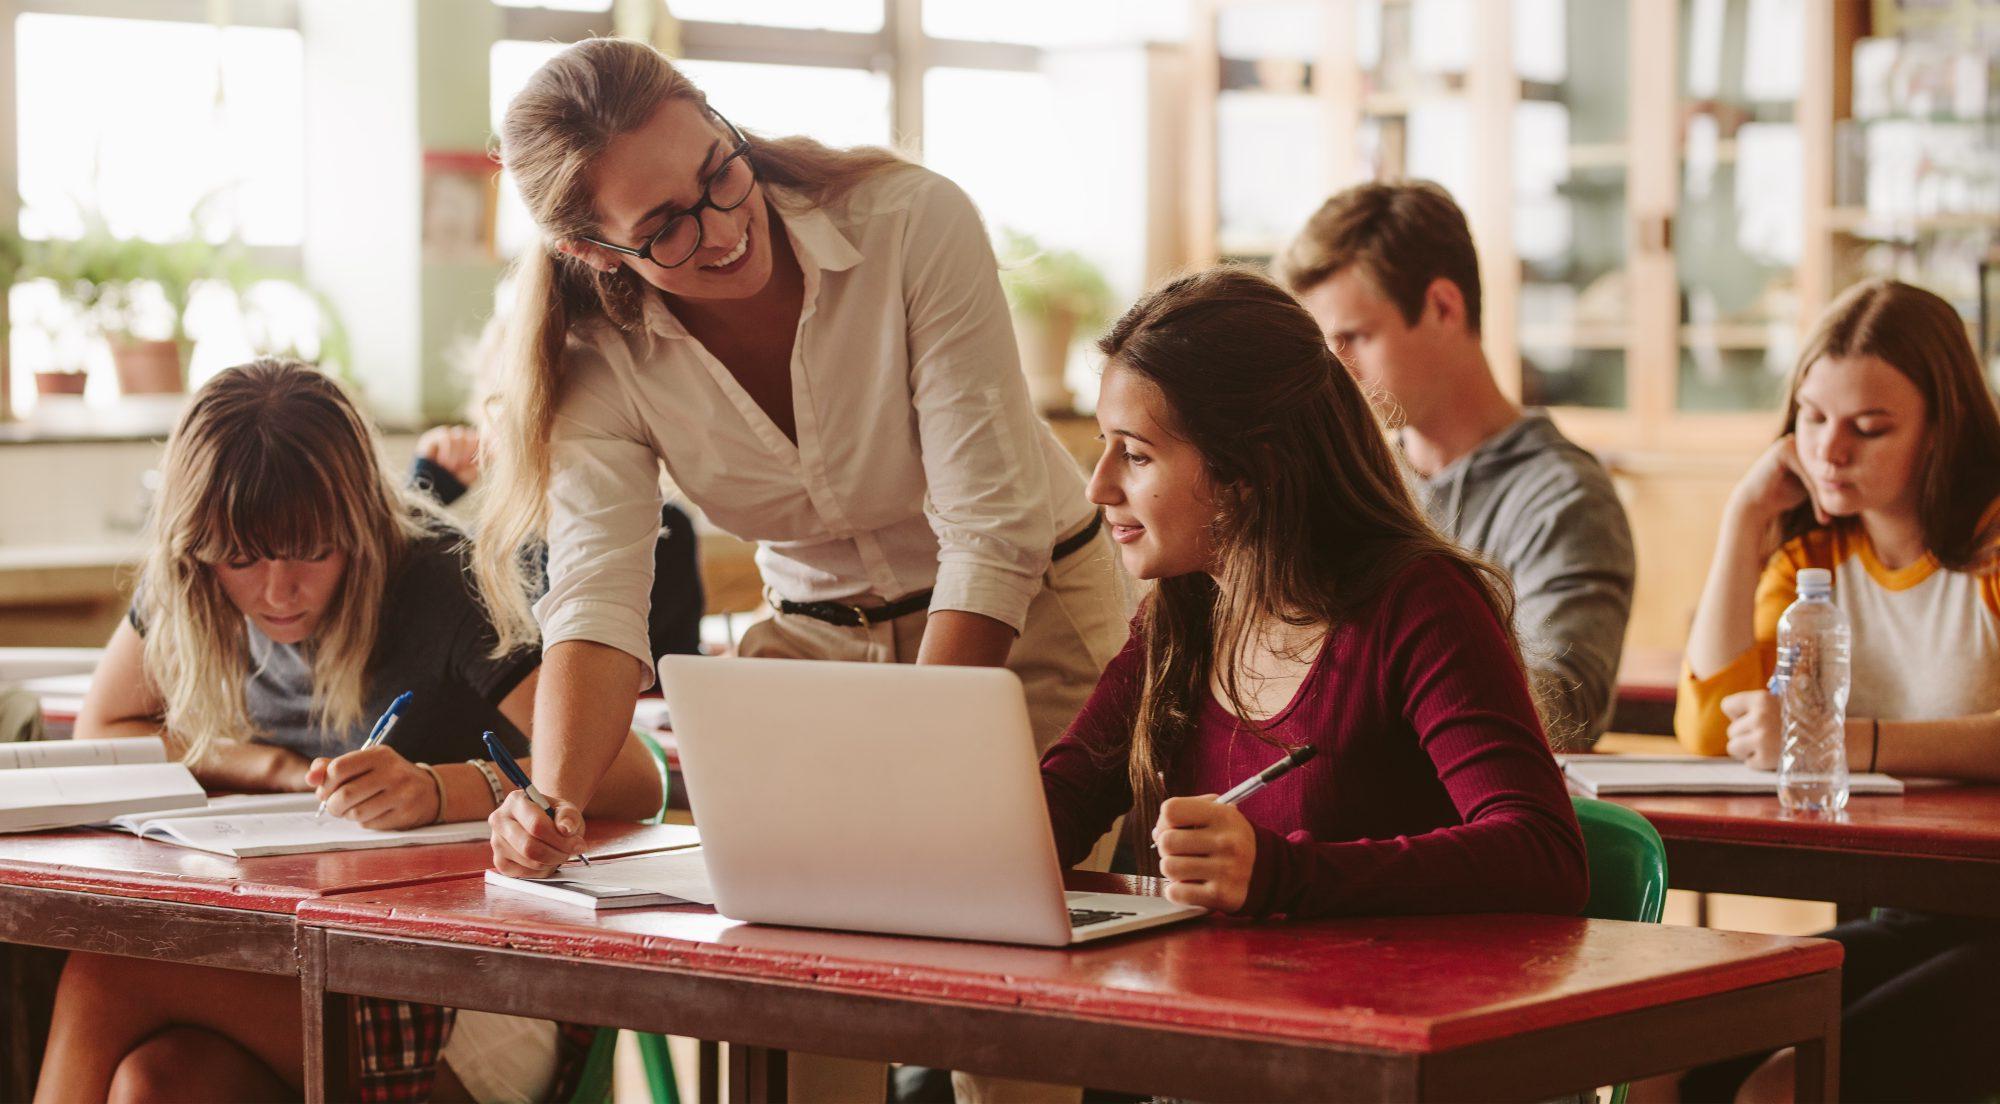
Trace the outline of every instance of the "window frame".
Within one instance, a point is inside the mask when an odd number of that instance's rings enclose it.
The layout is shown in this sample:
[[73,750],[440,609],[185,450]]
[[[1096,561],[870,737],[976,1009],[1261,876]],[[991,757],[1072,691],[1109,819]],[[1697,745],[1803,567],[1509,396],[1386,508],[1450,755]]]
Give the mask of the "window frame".
[[[0,0],[0,151],[0,224],[18,230],[20,217],[18,149],[18,77],[16,62],[18,17],[34,14],[215,25],[210,0]],[[299,0],[228,0],[228,26],[300,30]],[[297,245],[247,245],[246,254],[260,268],[303,270],[304,242]],[[0,425],[14,421],[12,398],[12,368],[8,349],[0,342]],[[10,329],[8,297],[0,293],[0,334]]]
[[[1040,71],[1045,51],[1034,45],[939,38],[924,33],[921,0],[882,0],[882,29],[869,33],[688,20],[676,20],[681,59],[854,69],[886,75],[890,84],[891,130],[896,149],[913,159],[921,160],[924,124],[923,81],[930,68]],[[610,33],[613,13],[503,6],[501,40],[574,42],[595,34]]]

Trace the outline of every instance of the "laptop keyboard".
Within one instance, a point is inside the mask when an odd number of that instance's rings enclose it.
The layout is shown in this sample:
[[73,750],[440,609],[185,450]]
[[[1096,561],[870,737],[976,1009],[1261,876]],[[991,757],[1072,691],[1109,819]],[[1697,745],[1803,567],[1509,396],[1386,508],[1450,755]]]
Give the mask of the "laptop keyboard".
[[1068,910],[1071,924],[1073,929],[1105,922],[1117,919],[1135,917],[1139,913],[1116,911],[1072,908]]

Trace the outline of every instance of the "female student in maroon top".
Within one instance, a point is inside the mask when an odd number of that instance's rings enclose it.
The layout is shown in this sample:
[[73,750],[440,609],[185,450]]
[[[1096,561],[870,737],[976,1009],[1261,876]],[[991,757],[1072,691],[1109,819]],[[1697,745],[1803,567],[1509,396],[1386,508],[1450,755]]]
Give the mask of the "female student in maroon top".
[[[1064,865],[1077,863],[1122,812],[1150,830],[1169,898],[1226,913],[1301,917],[1339,913],[1506,911],[1577,913],[1588,895],[1585,850],[1568,796],[1542,734],[1511,628],[1511,589],[1503,575],[1440,538],[1413,505],[1370,406],[1301,306],[1265,278],[1224,268],[1179,279],[1143,298],[1099,342],[1108,359],[1096,414],[1107,446],[1089,484],[1131,572],[1158,583],[1081,715],[1041,762],[1048,803]],[[1318,756],[1236,807],[1214,797],[1294,748],[1311,744]]]

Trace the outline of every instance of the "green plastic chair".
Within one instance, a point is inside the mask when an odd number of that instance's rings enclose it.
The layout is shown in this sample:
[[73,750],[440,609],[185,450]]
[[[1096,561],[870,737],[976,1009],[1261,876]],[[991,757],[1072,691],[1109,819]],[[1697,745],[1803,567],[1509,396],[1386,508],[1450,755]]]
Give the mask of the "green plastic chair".
[[[1664,845],[1656,829],[1641,814],[1620,805],[1584,797],[1571,798],[1586,845],[1591,892],[1583,914],[1589,918],[1659,923],[1663,914],[1668,878]],[[1624,1104],[1628,1087],[1623,1083],[1613,1086],[1609,1104]]]
[[[609,1104],[612,1098],[614,1058],[619,1029],[605,1028],[598,1031],[587,1054],[571,1104]],[[676,1078],[666,1038],[658,1034],[635,1032],[640,1058],[653,1104],[680,1104]],[[634,733],[653,758],[660,773],[662,800],[660,811],[645,822],[650,824],[661,824],[669,809],[669,763],[665,749],[647,733],[634,728]]]

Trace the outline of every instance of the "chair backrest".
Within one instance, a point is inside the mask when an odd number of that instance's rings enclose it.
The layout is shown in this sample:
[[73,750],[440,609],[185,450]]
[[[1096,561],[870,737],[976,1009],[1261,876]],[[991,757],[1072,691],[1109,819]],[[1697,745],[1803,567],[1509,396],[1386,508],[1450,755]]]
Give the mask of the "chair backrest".
[[661,783],[661,808],[654,816],[647,818],[646,823],[653,824],[661,823],[670,807],[671,766],[666,751],[652,735],[641,729],[634,727],[632,731],[652,757],[658,770]]
[[1591,798],[1572,797],[1587,849],[1591,891],[1584,915],[1593,918],[1658,923],[1662,917],[1667,886],[1667,865],[1663,842],[1654,827],[1643,816],[1623,806]]

